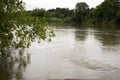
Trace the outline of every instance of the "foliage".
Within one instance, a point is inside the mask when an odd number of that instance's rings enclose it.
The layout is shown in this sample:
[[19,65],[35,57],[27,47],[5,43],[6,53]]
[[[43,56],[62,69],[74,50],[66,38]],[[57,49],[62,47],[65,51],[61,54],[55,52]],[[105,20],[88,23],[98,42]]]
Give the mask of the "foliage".
[[120,4],[115,1],[117,0],[105,0],[103,3],[98,6],[96,6],[98,7],[93,10],[92,11],[91,13],[92,17],[91,17],[94,21],[94,23],[99,24],[99,23],[103,23],[104,24],[105,23],[106,24],[115,22],[115,20],[118,16],[117,17],[119,10],[120,12],[120,7],[119,6]]
[[67,18],[65,17],[71,16],[72,12],[72,11],[67,8],[58,8],[54,9],[51,9],[46,12],[50,12],[52,15],[52,17],[63,18]]
[[76,21],[81,23],[82,22],[83,22],[86,16],[89,12],[89,6],[84,2],[80,2],[82,3],[77,3],[75,7],[75,15],[76,13],[75,18]]
[[45,16],[46,12],[46,10],[42,8],[40,9],[37,8],[32,11],[32,16],[35,16],[41,18]]
[[117,24],[120,24],[120,11],[118,11],[116,16],[116,20],[115,18]]
[[[49,10],[46,10],[42,8],[41,9],[38,9],[38,8],[35,9],[31,11],[27,11],[27,13],[29,13],[31,16],[35,16],[39,18],[43,18],[46,19],[47,22],[64,22],[64,20],[66,21],[66,20],[69,20],[70,21],[69,19],[72,19],[73,10],[69,10],[68,8],[56,8],[56,9],[49,9]],[[70,18],[68,19],[68,18]],[[69,22],[67,21],[67,22]]]
[[54,36],[53,31],[53,30],[48,27],[47,28],[47,23],[45,23],[45,20],[41,19],[39,19],[36,17],[28,15],[24,9],[24,5],[26,5],[20,0],[0,0],[0,54],[1,56],[5,56],[6,55],[5,51],[9,48],[13,48],[16,49],[14,48],[24,47],[22,48],[29,47],[31,42],[31,41],[35,41],[36,37],[39,43],[40,41],[41,40],[45,40],[47,37],[47,39],[53,36]]
[[62,23],[62,19],[54,17],[49,18],[45,19],[50,22],[55,22]]
[[47,10],[40,8],[42,9],[38,9],[38,8],[31,11],[26,12],[31,14],[31,16],[35,16],[41,19],[42,18],[43,18],[48,22],[66,23],[73,23],[77,24],[75,23],[82,25],[80,24],[85,25],[93,25],[104,24],[102,25],[107,24],[107,25],[109,24],[111,25],[114,24],[112,25],[116,24],[120,24],[120,2],[119,2],[116,0],[106,0],[103,2],[95,8],[92,8],[90,9],[87,3],[83,2],[78,3],[75,5],[75,9],[70,10],[67,8],[59,8],[59,7],[55,9],[51,9]]

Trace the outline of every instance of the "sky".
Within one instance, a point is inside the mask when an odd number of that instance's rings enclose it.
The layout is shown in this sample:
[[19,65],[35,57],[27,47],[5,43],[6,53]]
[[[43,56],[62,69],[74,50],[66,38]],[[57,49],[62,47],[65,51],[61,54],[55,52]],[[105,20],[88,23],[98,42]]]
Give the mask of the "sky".
[[76,3],[81,2],[85,2],[91,7],[89,8],[95,7],[100,4],[100,3],[104,1],[105,0],[22,0],[25,2],[26,6],[25,6],[27,10],[31,10],[37,8],[43,8],[47,10],[50,9],[58,7],[62,8],[66,8],[73,9],[75,8]]

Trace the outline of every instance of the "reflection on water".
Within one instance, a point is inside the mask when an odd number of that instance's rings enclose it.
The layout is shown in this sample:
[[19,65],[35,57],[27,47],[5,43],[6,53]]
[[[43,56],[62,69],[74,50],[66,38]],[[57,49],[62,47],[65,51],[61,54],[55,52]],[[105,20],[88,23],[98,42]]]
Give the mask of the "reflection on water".
[[75,37],[76,41],[84,41],[86,37],[88,34],[86,31],[82,30],[76,30],[75,33]]
[[24,74],[23,73],[28,63],[30,63],[30,56],[27,52],[25,55],[24,49],[18,49],[18,50],[10,52],[11,55],[4,57],[5,58],[0,58],[0,80],[26,80],[24,78]]
[[[59,28],[61,29],[55,29],[56,36],[53,39],[51,43],[43,42],[40,43],[42,44],[37,44],[37,42],[32,43],[32,45],[27,51],[32,54],[31,55],[31,62],[26,68],[27,63],[29,63],[29,59],[28,61],[26,58],[24,62],[24,57],[20,58],[19,58],[22,62],[21,61],[18,65],[19,60],[13,60],[16,62],[11,62],[9,65],[8,63],[3,65],[0,64],[0,66],[4,66],[2,67],[0,69],[0,80],[119,80],[120,78],[120,62],[120,31],[116,30],[112,31],[109,30],[107,31],[92,29],[73,29],[75,28],[69,29],[65,29]],[[4,77],[6,75],[9,77]]]
[[[91,80],[95,79],[96,80],[119,80],[120,70],[120,53],[120,32],[115,30],[115,31],[102,31],[94,29],[55,29],[56,35],[56,36],[51,43],[42,42],[41,45],[34,43],[33,44],[29,50],[32,54],[31,59],[31,63],[28,69],[27,70],[27,75],[31,75],[32,76],[31,77],[27,79],[34,80],[32,79],[39,80],[60,80],[71,79],[75,80],[75,79],[79,80],[80,79]],[[31,74],[35,73],[35,75],[33,75]]]
[[[84,31],[88,34],[83,36],[87,37],[83,40],[79,40],[77,43],[77,48],[80,47],[79,50],[78,51],[82,51],[83,52],[81,53],[85,55],[78,57],[78,60],[77,58],[74,60],[73,61],[78,64],[81,63],[79,64],[83,64],[81,65],[90,69],[101,70],[109,70],[107,71],[114,70],[120,70],[119,66],[120,66],[119,62],[120,60],[120,33],[118,32],[110,32],[98,31],[89,29],[86,31]],[[84,43],[81,45],[81,43],[80,42]],[[81,46],[82,46],[82,50],[80,50],[81,49]]]
[[96,38],[100,41],[101,41],[102,44],[106,46],[114,46],[120,44],[120,33],[115,32],[117,33],[114,32],[112,33],[113,32],[106,33],[108,32],[102,32],[104,33],[99,33],[95,34]]

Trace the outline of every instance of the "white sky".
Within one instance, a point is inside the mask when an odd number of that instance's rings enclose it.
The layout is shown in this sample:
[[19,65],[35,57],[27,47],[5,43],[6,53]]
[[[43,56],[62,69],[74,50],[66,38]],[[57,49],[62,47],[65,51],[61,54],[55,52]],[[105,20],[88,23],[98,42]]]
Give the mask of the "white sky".
[[100,4],[100,3],[104,1],[105,0],[23,0],[26,4],[26,8],[27,10],[31,10],[37,8],[41,8],[50,9],[58,7],[64,8],[62,7],[72,9],[75,7],[76,3],[81,2],[85,2],[91,7],[89,8],[94,7],[95,7]]

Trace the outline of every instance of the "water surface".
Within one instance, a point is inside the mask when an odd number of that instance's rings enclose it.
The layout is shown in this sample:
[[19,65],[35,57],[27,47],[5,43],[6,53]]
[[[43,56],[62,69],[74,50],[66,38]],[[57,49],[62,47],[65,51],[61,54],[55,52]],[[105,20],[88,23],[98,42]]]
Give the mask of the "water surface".
[[[79,29],[69,28],[64,29],[62,28],[60,29],[54,28],[56,35],[52,40],[50,43],[42,41],[40,45],[36,42],[32,43],[31,47],[28,49],[25,50],[31,54],[31,61],[24,70],[21,70],[21,74],[20,74],[16,76],[20,76],[18,78],[12,75],[8,75],[10,76],[9,79],[5,79],[8,80],[55,80],[119,80],[120,78],[120,31],[118,30],[113,30],[115,31],[110,30],[104,31],[105,30],[90,29],[92,28],[84,29]],[[5,70],[9,72],[9,74],[17,74],[13,72],[15,71],[10,71],[10,69],[6,70],[6,68],[4,68]],[[6,80],[4,79],[0,79],[1,80]],[[2,74],[0,71],[0,75]]]

